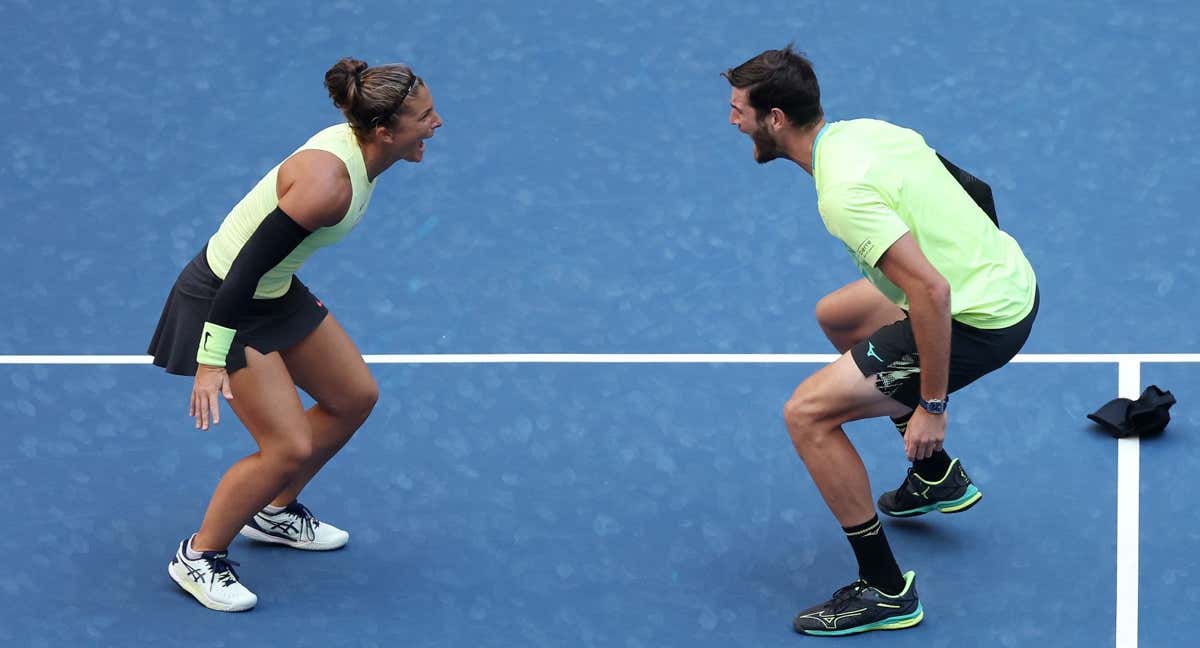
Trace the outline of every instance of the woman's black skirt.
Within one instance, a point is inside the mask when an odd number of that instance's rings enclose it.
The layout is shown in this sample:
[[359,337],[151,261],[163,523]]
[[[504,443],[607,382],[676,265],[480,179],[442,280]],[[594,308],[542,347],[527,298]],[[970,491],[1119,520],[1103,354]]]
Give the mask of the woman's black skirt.
[[[203,327],[221,280],[212,271],[207,262],[205,249],[183,269],[168,296],[148,350],[154,364],[165,369],[169,374],[194,375],[197,369],[196,355]],[[245,347],[249,346],[263,354],[286,349],[300,342],[320,324],[329,312],[297,277],[293,276],[289,289],[282,297],[271,299],[254,299],[235,325],[236,334],[226,359],[226,371],[231,374],[246,366]]]

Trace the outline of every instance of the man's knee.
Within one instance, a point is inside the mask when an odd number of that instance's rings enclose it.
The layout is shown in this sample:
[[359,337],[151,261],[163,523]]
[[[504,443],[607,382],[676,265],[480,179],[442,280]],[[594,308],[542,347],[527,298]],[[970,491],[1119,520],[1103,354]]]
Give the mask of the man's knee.
[[788,400],[784,406],[784,417],[790,437],[799,450],[802,446],[820,442],[823,437],[837,427],[837,423],[830,420],[828,410],[820,397],[811,390],[805,390],[802,385]]
[[848,321],[844,307],[836,293],[830,293],[821,298],[815,306],[815,318],[828,337],[831,332],[838,332],[855,328],[855,323]]
[[847,308],[846,300],[837,293],[832,293],[819,300],[815,308],[815,317],[825,336],[835,347],[838,351],[843,353],[859,342],[867,334],[863,326],[864,322],[851,309]]

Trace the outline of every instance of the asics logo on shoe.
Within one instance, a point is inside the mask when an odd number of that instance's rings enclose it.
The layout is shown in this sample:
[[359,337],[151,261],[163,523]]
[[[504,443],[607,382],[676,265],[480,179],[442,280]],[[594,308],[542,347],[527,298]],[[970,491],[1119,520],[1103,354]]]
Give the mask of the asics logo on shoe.
[[172,564],[182,564],[187,571],[187,575],[195,583],[208,583],[208,574],[212,574],[214,584],[219,582],[222,586],[227,587],[237,582],[237,577],[232,565],[238,564],[228,559],[227,554],[223,553],[205,553],[197,560],[173,558]]
[[307,508],[297,502],[277,513],[259,512],[251,520],[251,524],[262,532],[275,537],[287,540],[313,541],[316,537],[316,531],[320,524]]
[[188,571],[188,576],[192,578],[193,582],[202,583],[206,581],[203,571],[194,568],[186,561],[180,561],[177,555],[176,557],[171,559],[171,564],[182,564]]
[[234,568],[237,563],[228,559],[228,554],[224,551],[202,551],[194,558],[188,556],[188,541],[184,540],[180,545],[168,568],[169,577],[184,590],[207,608],[224,612],[235,612],[250,609],[256,604],[258,597],[241,585]]
[[192,578],[194,582],[201,583],[207,582],[203,571],[194,568],[186,563],[183,563],[188,572],[188,576]]
[[293,518],[288,517],[282,520],[278,520],[259,514],[255,516],[254,520],[263,531],[283,537],[290,537],[291,534],[298,534],[299,532],[293,522]]

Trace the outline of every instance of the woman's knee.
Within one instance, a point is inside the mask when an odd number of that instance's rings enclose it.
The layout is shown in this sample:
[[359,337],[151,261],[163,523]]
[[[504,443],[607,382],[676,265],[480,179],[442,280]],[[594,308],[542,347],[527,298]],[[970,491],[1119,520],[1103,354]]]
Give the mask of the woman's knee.
[[321,406],[336,417],[348,421],[360,423],[370,415],[378,401],[380,392],[377,382],[371,376],[367,377],[340,391],[334,396],[320,401]]
[[292,434],[286,437],[277,439],[268,445],[261,448],[261,456],[282,472],[290,476],[300,471],[309,461],[313,457],[314,449],[312,438],[310,434]]

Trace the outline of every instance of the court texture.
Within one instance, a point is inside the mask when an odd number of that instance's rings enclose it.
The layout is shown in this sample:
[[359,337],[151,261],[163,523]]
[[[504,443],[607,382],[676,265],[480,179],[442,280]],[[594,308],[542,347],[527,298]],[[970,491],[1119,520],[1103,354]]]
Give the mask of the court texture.
[[[0,4],[0,209],[5,229],[0,245],[0,646],[37,646],[774,647],[826,644],[902,647],[1192,647],[1200,602],[1200,524],[1193,510],[1200,460],[1198,142],[1200,4],[1181,1],[778,2],[651,1],[193,2],[3,0]],[[800,381],[834,357],[812,315],[818,298],[857,277],[852,261],[819,221],[811,178],[791,163],[754,164],[749,140],[728,124],[729,87],[719,72],[791,41],[814,60],[829,120],[874,116],[920,131],[937,151],[992,184],[1002,226],[1020,242],[1039,274],[1043,307],[1033,334],[1018,360],[954,396],[947,442],[985,494],[969,513],[883,522],[902,568],[916,570],[926,619],[916,628],[835,639],[796,636],[790,619],[855,577],[852,551],[792,449],[782,421],[783,402]],[[304,493],[303,503],[352,535],[345,550],[317,555],[235,540],[230,554],[261,603],[244,615],[206,611],[165,575],[175,544],[196,528],[219,474],[254,445],[226,405],[221,425],[202,434],[186,415],[190,380],[163,374],[143,354],[171,282],[247,189],[313,132],[340,119],[323,89],[323,72],[342,56],[411,63],[428,84],[444,122],[419,165],[399,164],[381,177],[364,223],[339,245],[318,252],[299,273],[359,344],[382,390],[370,420]],[[1155,383],[1179,399],[1162,437],[1118,441],[1094,427],[1085,414]],[[901,439],[885,420],[848,425],[878,494],[899,484],[906,467]]]

